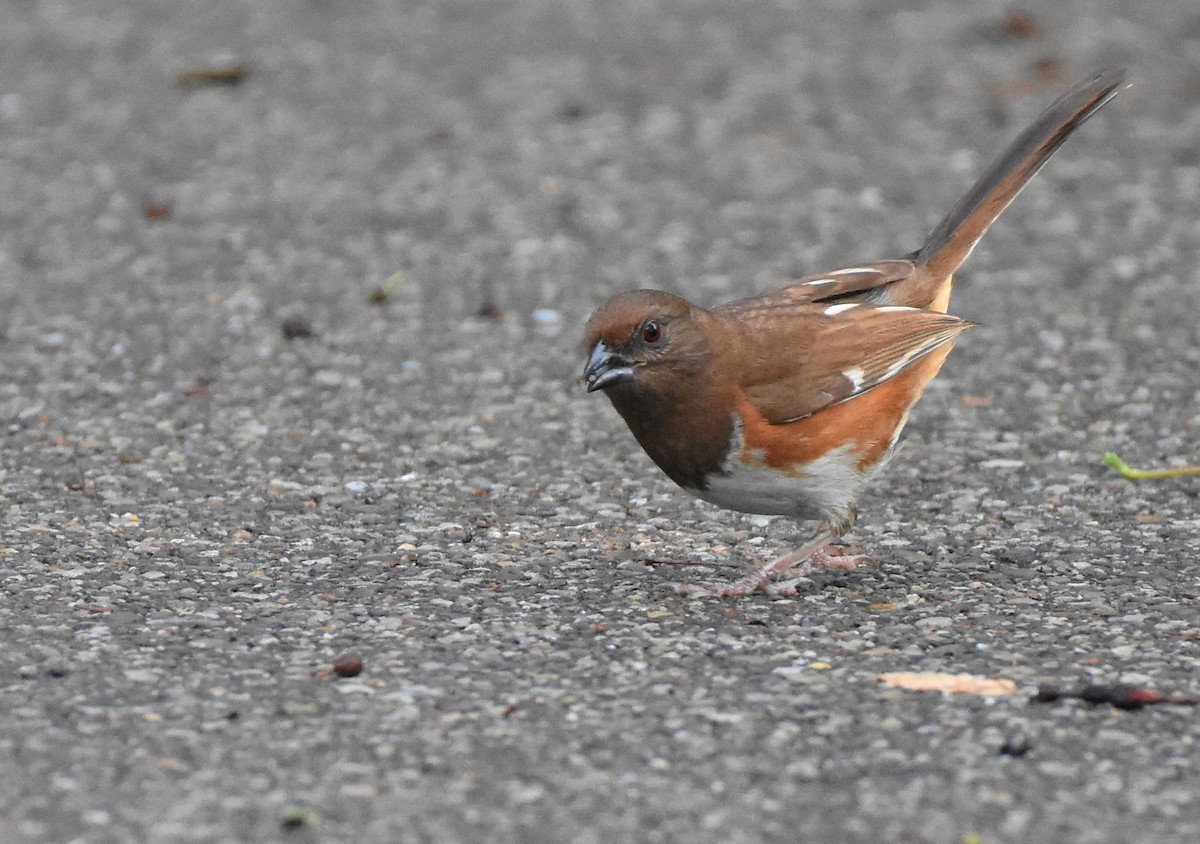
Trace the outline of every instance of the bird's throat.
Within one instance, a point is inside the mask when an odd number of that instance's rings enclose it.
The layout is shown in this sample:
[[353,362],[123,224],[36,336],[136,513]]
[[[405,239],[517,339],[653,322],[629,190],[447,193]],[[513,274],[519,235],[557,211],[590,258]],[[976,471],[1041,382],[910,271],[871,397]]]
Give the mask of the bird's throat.
[[728,450],[733,431],[732,401],[724,402],[707,392],[699,390],[667,399],[648,395],[634,389],[615,389],[607,391],[613,406],[624,419],[638,442],[659,467],[676,483],[690,490],[703,490],[709,476],[720,471]]

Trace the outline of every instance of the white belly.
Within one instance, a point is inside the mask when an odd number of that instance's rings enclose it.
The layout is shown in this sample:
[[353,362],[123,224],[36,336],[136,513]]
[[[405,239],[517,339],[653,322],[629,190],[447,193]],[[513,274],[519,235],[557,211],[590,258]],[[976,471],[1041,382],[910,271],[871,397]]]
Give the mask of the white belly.
[[[807,465],[802,472],[788,473],[762,465],[747,465],[731,457],[721,474],[714,473],[707,478],[708,489],[691,491],[696,496],[722,507],[743,512],[767,515],[784,515],[799,519],[821,519],[838,523],[850,510],[870,474],[859,471],[848,449],[843,448],[825,455]],[[731,453],[737,455],[741,451],[740,446]],[[735,433],[740,441],[740,432]]]

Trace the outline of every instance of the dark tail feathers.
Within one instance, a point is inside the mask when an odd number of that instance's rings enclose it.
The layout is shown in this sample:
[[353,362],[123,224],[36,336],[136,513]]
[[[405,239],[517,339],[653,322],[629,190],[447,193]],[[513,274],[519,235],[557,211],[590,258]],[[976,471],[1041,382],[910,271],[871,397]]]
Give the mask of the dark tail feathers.
[[933,231],[913,257],[916,264],[926,266],[933,278],[943,278],[956,270],[997,217],[1075,129],[1107,102],[1125,85],[1125,69],[1109,69],[1072,88],[1042,112],[1040,116],[1016,138]]

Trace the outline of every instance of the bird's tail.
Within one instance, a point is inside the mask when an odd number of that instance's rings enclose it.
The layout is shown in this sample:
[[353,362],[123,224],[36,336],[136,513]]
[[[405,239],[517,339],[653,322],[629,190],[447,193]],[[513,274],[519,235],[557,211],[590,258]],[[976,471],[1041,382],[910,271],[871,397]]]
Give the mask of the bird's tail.
[[1070,89],[1052,104],[1012,142],[929,235],[925,243],[912,257],[915,263],[927,271],[927,279],[945,281],[968,256],[980,238],[1020,191],[1075,129],[1113,97],[1123,87],[1126,75],[1125,69],[1108,69]]

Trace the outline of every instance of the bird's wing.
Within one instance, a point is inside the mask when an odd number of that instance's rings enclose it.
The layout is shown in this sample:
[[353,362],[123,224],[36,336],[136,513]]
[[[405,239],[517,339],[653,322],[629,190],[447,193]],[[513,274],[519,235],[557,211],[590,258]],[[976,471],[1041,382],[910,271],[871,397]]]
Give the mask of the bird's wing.
[[778,290],[762,295],[729,303],[716,309],[721,311],[747,313],[784,306],[858,299],[857,294],[863,294],[908,278],[915,271],[915,265],[908,260],[883,260],[817,274],[800,279]]
[[802,418],[821,409],[855,397],[896,376],[934,350],[950,342],[973,324],[949,314],[914,308],[891,306],[879,307],[853,302],[828,305],[782,306],[743,314],[726,325],[741,336],[730,341],[738,346],[746,364],[737,375],[738,385],[768,422],[779,424]]

